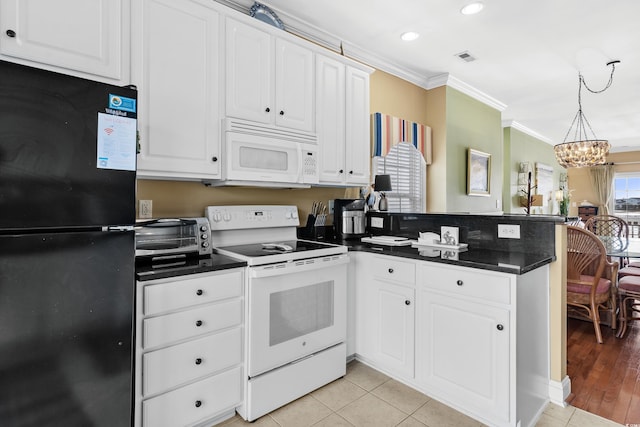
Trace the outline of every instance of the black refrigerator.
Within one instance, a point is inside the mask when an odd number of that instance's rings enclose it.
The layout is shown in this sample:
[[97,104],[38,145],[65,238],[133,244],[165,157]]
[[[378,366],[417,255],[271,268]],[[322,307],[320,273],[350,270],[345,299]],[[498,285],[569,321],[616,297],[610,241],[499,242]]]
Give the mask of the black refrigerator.
[[132,425],[134,270],[135,175],[137,94],[134,87],[119,87],[11,63],[0,60],[0,425],[4,427],[91,426],[119,427]]

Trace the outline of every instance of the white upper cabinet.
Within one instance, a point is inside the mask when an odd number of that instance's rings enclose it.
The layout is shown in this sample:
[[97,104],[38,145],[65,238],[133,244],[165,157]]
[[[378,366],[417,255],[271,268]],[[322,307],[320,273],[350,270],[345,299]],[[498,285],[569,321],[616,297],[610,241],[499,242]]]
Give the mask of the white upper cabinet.
[[316,59],[316,117],[321,161],[320,184],[329,186],[368,185],[370,178],[370,167],[369,84],[369,73],[344,64],[332,58],[317,54]]
[[345,147],[346,153],[345,160],[346,184],[352,184],[367,185],[371,183],[370,176],[371,152],[370,127],[370,78],[369,73],[352,67],[347,67],[346,88],[346,142]]
[[346,117],[345,113],[346,105],[345,87],[346,69],[345,64],[323,55],[316,55],[316,119],[320,157],[320,182],[327,184],[345,184],[345,159]]
[[259,28],[260,22],[253,26],[228,17],[226,21],[226,116],[310,132],[314,132],[314,56],[311,50],[299,44],[277,37]]
[[0,0],[0,59],[24,64],[114,84],[129,85],[130,27],[130,0]]
[[220,173],[219,55],[220,27],[220,15],[203,1],[193,0],[143,0],[141,10],[136,9],[136,45],[133,67],[135,83],[139,90],[139,109],[140,153],[138,157],[138,176],[150,178],[170,178],[190,180],[218,178]]

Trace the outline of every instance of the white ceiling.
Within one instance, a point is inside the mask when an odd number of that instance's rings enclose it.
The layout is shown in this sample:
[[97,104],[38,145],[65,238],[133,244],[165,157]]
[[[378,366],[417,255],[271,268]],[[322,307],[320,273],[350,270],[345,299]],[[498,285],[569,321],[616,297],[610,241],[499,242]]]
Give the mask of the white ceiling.
[[[612,152],[640,150],[640,0],[484,0],[484,8],[478,15],[464,16],[459,11],[468,0],[266,0],[262,2],[277,14],[287,30],[304,35],[337,50],[342,43],[344,54],[406,79],[426,88],[435,87],[445,79],[449,85],[482,94],[502,110],[502,120],[552,144],[562,143],[578,108],[578,74],[582,73],[588,86],[595,91],[606,86],[611,70],[608,61],[618,60],[612,86],[605,92],[596,95],[582,89],[583,111],[597,137],[610,140]],[[245,11],[253,4],[253,0],[216,0]],[[414,42],[401,42],[400,34],[411,29],[422,35]],[[477,59],[467,63],[455,56],[465,50]]]

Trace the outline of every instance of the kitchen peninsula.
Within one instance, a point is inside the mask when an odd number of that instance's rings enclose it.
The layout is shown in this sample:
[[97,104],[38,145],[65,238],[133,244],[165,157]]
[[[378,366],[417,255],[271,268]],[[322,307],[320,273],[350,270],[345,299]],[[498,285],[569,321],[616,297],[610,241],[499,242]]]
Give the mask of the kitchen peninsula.
[[[556,260],[555,245],[556,225],[563,221],[560,217],[509,215],[492,216],[428,214],[370,213],[368,215],[369,229],[373,234],[402,236],[417,240],[418,232],[438,232],[441,226],[459,226],[461,242],[469,243],[468,250],[456,253],[405,246],[395,247],[351,241],[343,241],[350,249],[349,355],[488,425],[497,426],[534,426],[550,399],[549,307],[551,263]],[[498,225],[508,225],[519,232],[519,238],[498,238]]]

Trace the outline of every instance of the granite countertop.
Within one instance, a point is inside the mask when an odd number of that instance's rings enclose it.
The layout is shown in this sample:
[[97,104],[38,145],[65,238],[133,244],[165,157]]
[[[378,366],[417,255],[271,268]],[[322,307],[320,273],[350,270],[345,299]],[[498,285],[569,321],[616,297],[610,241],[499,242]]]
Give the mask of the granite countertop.
[[347,246],[350,251],[361,251],[425,261],[489,270],[515,274],[523,274],[555,261],[555,256],[539,254],[529,252],[525,253],[497,251],[470,248],[466,251],[445,253],[447,252],[424,247],[416,248],[409,246],[385,246],[377,244],[363,243],[357,239],[352,240],[338,240],[330,242]]
[[182,258],[160,262],[153,262],[142,260],[136,260],[136,280],[141,281],[145,281],[182,276],[193,274],[210,272],[242,267],[247,265],[246,261],[241,261],[231,257],[214,253],[210,257],[196,258]]

